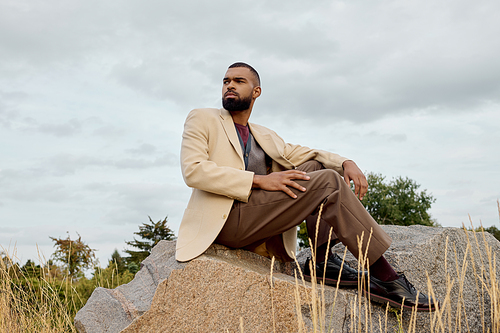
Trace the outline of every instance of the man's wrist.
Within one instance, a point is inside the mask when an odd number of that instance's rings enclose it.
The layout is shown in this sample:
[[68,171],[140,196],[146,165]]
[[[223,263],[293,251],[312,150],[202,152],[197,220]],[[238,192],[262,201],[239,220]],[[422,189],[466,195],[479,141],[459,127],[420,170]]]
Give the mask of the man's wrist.
[[343,161],[342,165],[342,169],[345,170],[345,163],[347,162],[356,163],[352,160],[346,160],[344,161]]
[[260,188],[261,181],[263,176],[261,175],[256,175],[254,174],[252,186],[252,188]]

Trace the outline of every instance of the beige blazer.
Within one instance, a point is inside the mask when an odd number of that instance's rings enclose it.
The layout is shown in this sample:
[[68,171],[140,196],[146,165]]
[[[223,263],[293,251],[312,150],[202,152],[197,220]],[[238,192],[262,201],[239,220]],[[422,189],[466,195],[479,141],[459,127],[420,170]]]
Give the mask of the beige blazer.
[[[181,166],[184,179],[187,185],[193,189],[179,229],[176,250],[176,260],[181,261],[188,261],[202,254],[215,240],[224,224],[235,200],[247,202],[252,190],[253,172],[245,171],[244,159],[236,130],[230,113],[224,109],[205,108],[192,110],[187,117],[184,128],[181,150]],[[347,159],[336,154],[285,143],[275,132],[262,126],[249,123],[250,130],[255,139],[271,159],[273,172],[291,169],[309,160],[317,160],[327,168],[331,168],[343,175],[342,163]],[[282,234],[287,254],[295,253],[296,245],[296,227]]]

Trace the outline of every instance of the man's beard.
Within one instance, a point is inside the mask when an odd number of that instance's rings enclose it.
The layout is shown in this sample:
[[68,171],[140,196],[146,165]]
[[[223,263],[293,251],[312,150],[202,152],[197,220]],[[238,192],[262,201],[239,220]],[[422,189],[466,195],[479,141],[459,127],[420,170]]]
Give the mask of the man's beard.
[[243,111],[249,109],[252,101],[251,95],[247,97],[241,98],[229,98],[227,99],[223,97],[222,100],[223,108],[229,111]]

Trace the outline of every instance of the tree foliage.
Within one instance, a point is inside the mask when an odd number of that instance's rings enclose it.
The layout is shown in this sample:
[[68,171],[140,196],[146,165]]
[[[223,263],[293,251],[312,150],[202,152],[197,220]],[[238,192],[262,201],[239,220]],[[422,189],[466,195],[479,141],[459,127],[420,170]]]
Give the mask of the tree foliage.
[[[495,226],[489,226],[491,227],[485,228],[483,229],[482,227],[476,228],[476,232],[484,231],[488,232],[493,235],[496,239],[500,241],[500,229],[499,229]],[[500,219],[500,202],[498,199],[497,202],[497,204],[499,216]]]
[[59,261],[63,263],[68,273],[71,277],[76,278],[82,275],[82,269],[92,268],[95,263],[95,251],[81,240],[81,236],[77,233],[79,238],[71,241],[69,233],[66,239],[50,237],[55,243],[54,246],[57,250],[51,255],[55,261]]
[[434,226],[438,225],[436,221],[432,219],[428,211],[433,203],[435,202],[435,198],[425,190],[419,191],[420,185],[413,180],[406,177],[398,177],[389,181],[385,181],[385,177],[380,174],[367,173],[368,191],[361,202],[373,218],[380,224],[386,224],[407,226],[416,224],[430,226]]
[[297,236],[300,248],[307,248],[310,246],[309,241],[307,229],[307,226],[305,222],[302,222],[298,227]]
[[161,240],[173,240],[176,238],[172,230],[167,225],[167,217],[154,223],[148,215],[149,223],[144,223],[139,226],[139,231],[133,233],[139,236],[143,240],[139,240],[134,237],[134,241],[126,241],[127,245],[137,248],[140,251],[128,250],[124,251],[130,255],[126,259],[128,264],[134,263],[138,264],[150,254],[153,247]]
[[[493,235],[496,239],[500,241],[500,230],[495,226],[491,226],[487,228],[479,227],[474,229],[475,232],[487,232]],[[472,230],[471,228],[467,230]]]

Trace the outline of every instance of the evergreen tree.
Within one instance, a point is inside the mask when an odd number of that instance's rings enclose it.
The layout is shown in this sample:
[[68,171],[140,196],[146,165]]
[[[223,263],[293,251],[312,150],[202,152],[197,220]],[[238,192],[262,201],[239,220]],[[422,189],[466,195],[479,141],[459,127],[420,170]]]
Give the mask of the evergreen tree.
[[117,249],[116,248],[112,254],[111,259],[108,264],[108,268],[109,267],[116,269],[118,273],[122,273],[126,271],[127,267],[126,263],[124,259],[119,253]]
[[124,251],[130,255],[126,259],[128,265],[132,263],[138,264],[150,254],[153,247],[161,240],[173,240],[176,238],[172,230],[167,225],[167,217],[155,223],[148,215],[149,223],[144,223],[139,226],[139,231],[133,233],[139,236],[143,240],[138,240],[134,237],[134,241],[126,241],[127,245],[137,248],[140,251],[128,250]]

